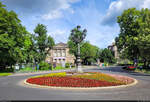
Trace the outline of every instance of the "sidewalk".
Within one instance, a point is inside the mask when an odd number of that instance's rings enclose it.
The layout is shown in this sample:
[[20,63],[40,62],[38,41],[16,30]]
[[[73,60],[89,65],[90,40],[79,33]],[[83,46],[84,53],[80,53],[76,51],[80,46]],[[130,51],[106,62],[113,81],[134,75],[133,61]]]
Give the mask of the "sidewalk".
[[[60,72],[71,71],[75,71],[76,68],[73,68],[69,69],[61,70],[57,70],[51,71],[53,70],[45,71],[32,72],[22,73],[15,73],[11,75],[8,76],[17,76],[30,75],[43,74],[51,73],[54,72],[52,73]],[[85,69],[98,68],[98,66],[82,66],[83,70]]]

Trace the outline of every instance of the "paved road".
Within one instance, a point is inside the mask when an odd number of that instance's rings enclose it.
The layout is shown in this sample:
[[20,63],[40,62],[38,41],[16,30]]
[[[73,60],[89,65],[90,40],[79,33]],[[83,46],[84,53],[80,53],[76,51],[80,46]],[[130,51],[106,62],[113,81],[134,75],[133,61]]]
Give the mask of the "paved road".
[[84,71],[88,71],[99,72],[117,74],[124,75],[135,78],[136,79],[140,82],[139,83],[133,86],[132,86],[125,88],[105,89],[100,89],[84,90],[74,89],[76,90],[69,89],[63,90],[65,89],[55,89],[49,88],[51,89],[43,88],[35,88],[25,85],[24,87],[20,82],[23,80],[31,76],[31,75],[18,75],[4,77],[0,77],[0,100],[150,100],[150,75],[137,73],[125,71],[120,67],[108,67],[106,68],[96,68],[84,69]]

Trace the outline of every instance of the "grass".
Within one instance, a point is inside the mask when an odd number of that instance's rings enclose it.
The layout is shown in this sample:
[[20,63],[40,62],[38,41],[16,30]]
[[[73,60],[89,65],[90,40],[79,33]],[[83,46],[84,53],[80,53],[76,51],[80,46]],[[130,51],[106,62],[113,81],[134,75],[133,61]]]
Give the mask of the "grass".
[[[34,68],[28,67],[24,68],[23,68],[16,72],[31,72],[44,71],[48,71],[52,69],[42,70],[33,69],[35,70],[32,69]],[[61,70],[68,69],[70,68],[65,68],[61,66],[57,66],[54,68],[52,68],[53,71],[57,70]],[[72,68],[74,68],[73,66]]]
[[[51,69],[54,70],[61,70],[65,69],[69,69],[71,68],[66,68],[61,66],[57,66],[54,68]],[[76,67],[71,67],[74,68]]]
[[34,71],[32,72],[37,71],[36,69],[34,70],[30,67],[25,67],[27,68],[23,68],[18,71],[19,72],[27,72]]
[[0,76],[5,76],[12,75],[12,73],[8,73],[0,72]]
[[141,70],[137,68],[136,70],[135,68],[135,72],[147,73],[150,74],[150,69],[143,69]]

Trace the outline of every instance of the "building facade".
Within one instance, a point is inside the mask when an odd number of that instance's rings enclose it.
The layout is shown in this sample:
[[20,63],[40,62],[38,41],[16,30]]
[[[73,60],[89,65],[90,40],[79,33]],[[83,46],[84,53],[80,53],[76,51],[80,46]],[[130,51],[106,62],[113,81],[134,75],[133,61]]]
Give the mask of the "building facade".
[[109,44],[108,49],[112,51],[115,58],[118,59],[119,59],[119,55],[117,47],[113,41],[112,45],[110,45]]
[[49,52],[49,54],[46,59],[46,62],[51,63],[55,63],[59,64],[66,63],[70,63],[74,64],[75,59],[74,55],[73,55],[69,53],[69,49],[67,45],[68,44],[63,43],[59,43],[55,45]]

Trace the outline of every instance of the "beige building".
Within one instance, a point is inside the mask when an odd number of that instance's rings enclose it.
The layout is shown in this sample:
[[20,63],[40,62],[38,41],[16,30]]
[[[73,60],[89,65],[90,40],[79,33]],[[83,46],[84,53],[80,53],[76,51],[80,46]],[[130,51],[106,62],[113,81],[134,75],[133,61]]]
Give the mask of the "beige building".
[[113,52],[115,58],[118,59],[119,58],[119,54],[117,50],[118,50],[117,47],[113,41],[112,45],[109,45],[108,48],[110,50]]
[[50,54],[47,56],[46,61],[46,62],[51,63],[55,63],[59,64],[66,63],[70,63],[74,64],[75,59],[74,55],[69,54],[69,49],[67,45],[68,44],[63,43],[59,43],[55,45],[49,52]]

